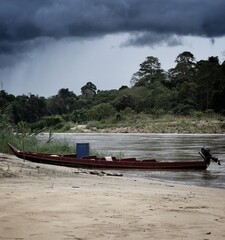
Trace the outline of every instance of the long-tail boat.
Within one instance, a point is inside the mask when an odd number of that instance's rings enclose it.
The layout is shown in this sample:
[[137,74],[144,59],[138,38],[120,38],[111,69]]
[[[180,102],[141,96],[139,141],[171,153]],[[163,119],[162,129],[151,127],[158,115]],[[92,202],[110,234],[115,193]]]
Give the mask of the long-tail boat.
[[140,160],[133,158],[127,158],[119,159],[115,157],[103,157],[99,158],[95,156],[85,156],[77,158],[76,154],[68,155],[49,154],[43,153],[38,153],[22,151],[19,150],[15,147],[10,144],[8,144],[13,154],[19,158],[33,162],[47,164],[57,165],[78,168],[107,169],[131,169],[154,170],[177,170],[181,169],[186,170],[205,170],[208,166],[210,164],[203,160],[195,161],[158,161],[154,159]]

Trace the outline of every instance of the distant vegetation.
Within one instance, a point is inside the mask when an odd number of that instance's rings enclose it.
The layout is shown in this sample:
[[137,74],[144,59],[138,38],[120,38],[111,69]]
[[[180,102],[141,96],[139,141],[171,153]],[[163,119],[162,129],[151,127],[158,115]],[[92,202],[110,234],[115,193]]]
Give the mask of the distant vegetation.
[[[175,67],[166,71],[162,69],[159,61],[156,57],[150,56],[141,64],[139,70],[133,74],[131,81],[131,87],[123,86],[117,90],[112,90],[104,91],[98,90],[94,83],[89,82],[81,88],[81,94],[78,96],[67,88],[60,89],[56,95],[46,98],[31,94],[27,95],[14,96],[3,90],[0,91],[0,106],[2,117],[3,137],[7,137],[8,129],[11,130],[11,126],[7,126],[9,122],[18,128],[26,124],[32,132],[42,130],[47,130],[51,129],[61,131],[68,131],[75,124],[86,124],[90,127],[102,128],[106,127],[115,126],[124,127],[128,122],[131,127],[134,122],[144,124],[144,119],[149,115],[153,120],[162,116],[194,116],[198,118],[215,114],[221,116],[225,115],[225,60],[222,64],[217,57],[209,57],[208,60],[201,60],[196,62],[194,55],[189,52],[183,52],[177,56],[175,63]],[[11,113],[11,119],[4,119],[4,112],[7,108]],[[221,119],[221,124],[224,124]]]

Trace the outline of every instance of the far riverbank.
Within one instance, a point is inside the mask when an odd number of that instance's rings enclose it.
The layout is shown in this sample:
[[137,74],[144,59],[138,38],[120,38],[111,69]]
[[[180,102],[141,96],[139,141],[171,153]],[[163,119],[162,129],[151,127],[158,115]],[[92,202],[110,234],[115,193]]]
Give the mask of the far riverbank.
[[168,133],[191,134],[225,134],[225,117],[221,116],[222,115],[216,116],[218,115],[208,117],[200,118],[188,116],[184,116],[164,115],[158,118],[150,116],[143,115],[136,115],[134,116],[128,116],[126,120],[115,122],[108,120],[96,121],[92,121],[84,123],[71,124],[68,132],[87,133],[136,133]]

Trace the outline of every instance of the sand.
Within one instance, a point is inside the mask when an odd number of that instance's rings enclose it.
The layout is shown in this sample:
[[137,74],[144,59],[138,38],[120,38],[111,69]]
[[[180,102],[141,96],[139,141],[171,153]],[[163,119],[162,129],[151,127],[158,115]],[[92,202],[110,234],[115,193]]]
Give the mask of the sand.
[[121,177],[101,176],[92,175],[77,169],[37,164],[26,162],[10,155],[0,154],[0,240],[14,239],[19,240],[35,240],[46,239],[50,240],[118,239],[189,239],[213,240],[225,239],[225,189],[217,189],[157,182],[148,180]]

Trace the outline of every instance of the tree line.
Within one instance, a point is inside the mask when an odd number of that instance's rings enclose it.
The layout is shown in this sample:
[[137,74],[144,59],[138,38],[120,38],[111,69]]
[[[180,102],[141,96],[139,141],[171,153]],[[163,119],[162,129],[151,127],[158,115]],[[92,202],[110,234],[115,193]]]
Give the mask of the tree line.
[[108,90],[104,91],[98,90],[94,83],[89,82],[81,88],[81,94],[77,95],[72,91],[67,88],[60,89],[56,95],[47,98],[38,96],[33,94],[15,96],[3,90],[0,91],[0,107],[2,111],[9,107],[12,114],[12,121],[16,124],[22,121],[23,122],[31,123],[38,128],[60,124],[62,117],[65,121],[79,123],[94,120],[101,120],[113,116],[119,121],[121,112],[127,111],[135,113],[158,114],[166,114],[189,115],[195,112],[205,112],[209,111],[222,114],[225,114],[225,61],[220,63],[219,58],[212,56],[205,60],[196,61],[194,55],[190,52],[186,51],[178,55],[175,61],[175,67],[166,71],[162,69],[158,58],[149,55],[141,64],[138,71],[134,73],[131,79],[131,86],[122,86],[117,90]]

